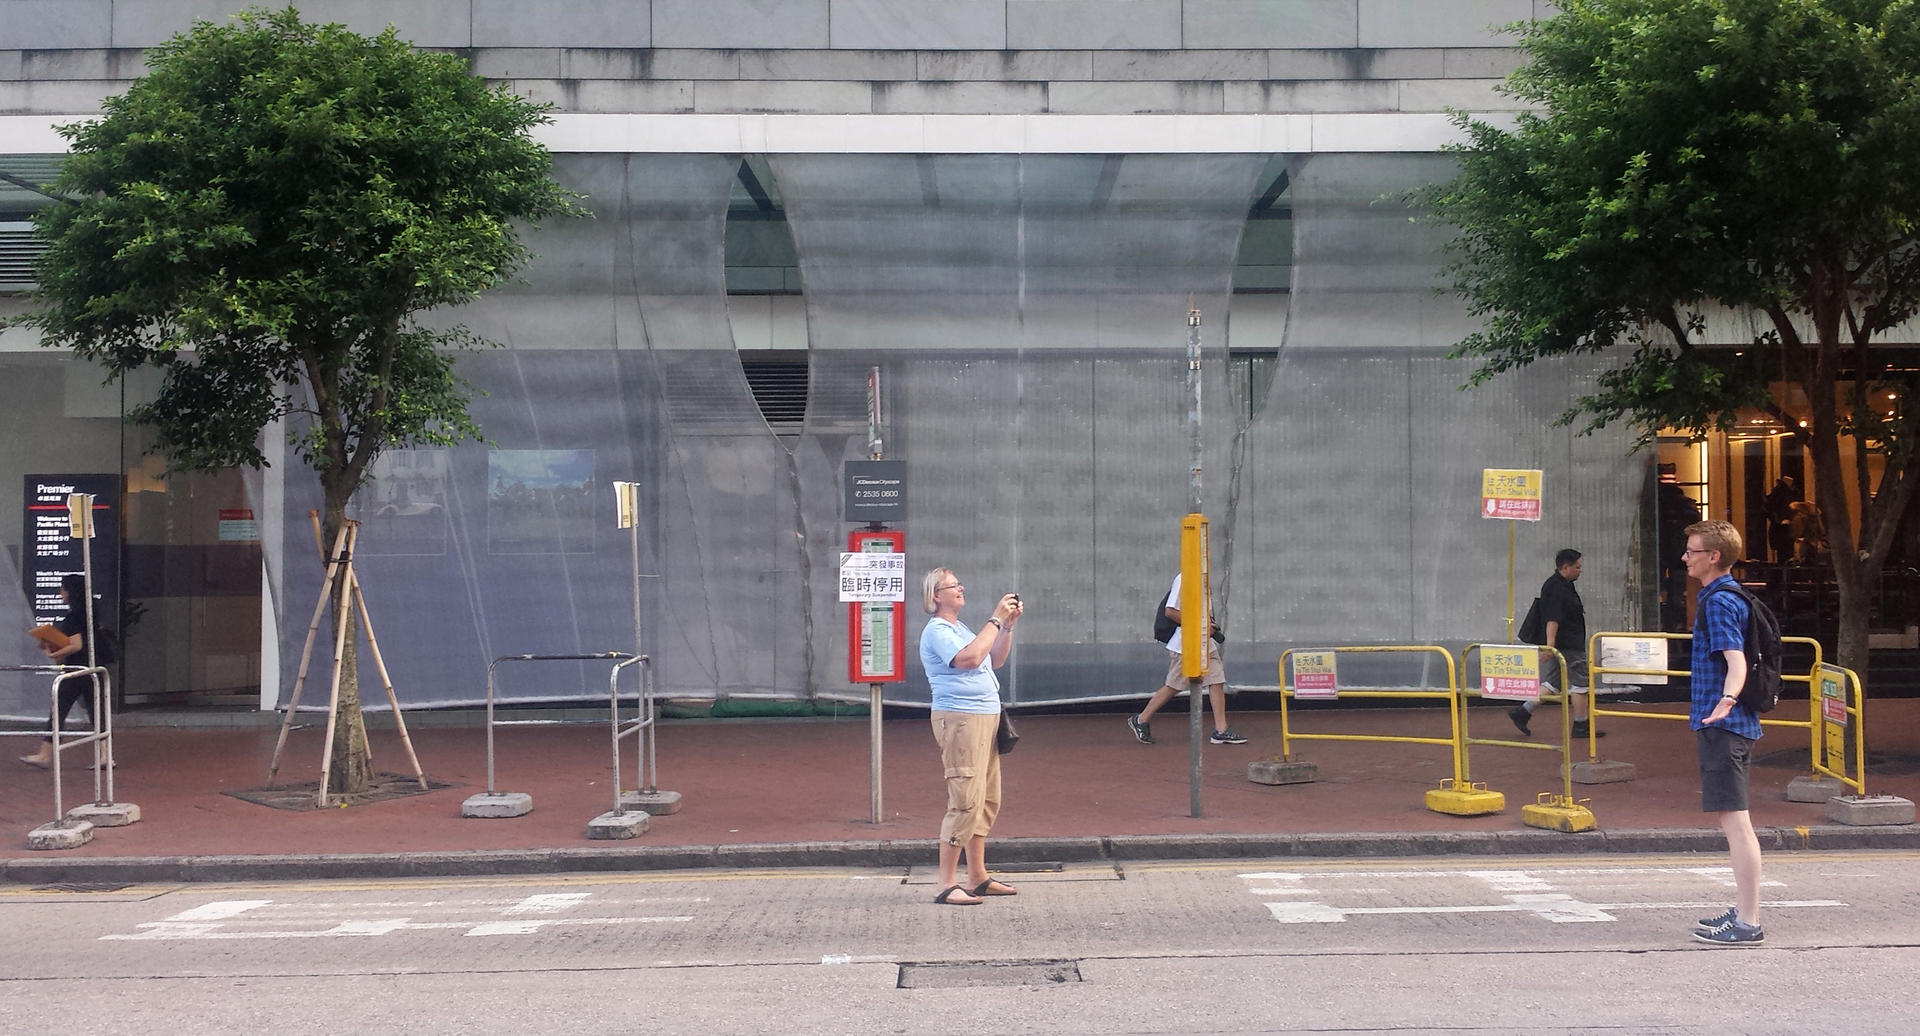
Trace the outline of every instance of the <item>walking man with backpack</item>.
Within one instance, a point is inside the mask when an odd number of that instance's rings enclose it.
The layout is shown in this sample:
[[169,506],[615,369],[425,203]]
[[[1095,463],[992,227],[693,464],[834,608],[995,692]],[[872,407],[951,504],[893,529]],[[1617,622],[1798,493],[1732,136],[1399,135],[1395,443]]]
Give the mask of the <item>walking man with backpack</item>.
[[1716,945],[1756,945],[1765,941],[1759,914],[1759,890],[1762,868],[1761,850],[1748,809],[1748,768],[1753,744],[1763,735],[1757,713],[1739,700],[1749,678],[1748,631],[1755,607],[1729,572],[1733,563],[1744,555],[1743,537],[1729,522],[1714,520],[1689,525],[1683,558],[1688,575],[1701,584],[1692,636],[1690,725],[1695,733],[1701,779],[1703,812],[1714,814],[1727,838],[1737,902],[1723,914],[1700,920],[1693,929],[1696,940]]
[[[1137,716],[1131,715],[1126,719],[1129,729],[1141,744],[1155,744],[1150,727],[1151,717],[1184,688],[1188,681],[1183,675],[1179,601],[1182,577],[1177,573],[1155,619],[1154,633],[1156,640],[1162,641],[1170,654],[1170,663],[1163,685],[1154,693],[1146,707]],[[1224,635],[1216,623],[1210,633],[1206,674],[1202,679],[1208,690],[1213,722],[1211,744],[1244,744],[1248,739],[1233,732],[1227,725],[1225,710],[1225,693],[1226,676],[1218,645],[1224,642]]]
[[[1567,664],[1568,702],[1574,712],[1570,735],[1578,740],[1590,737],[1588,712],[1587,687],[1590,678],[1584,606],[1575,585],[1582,572],[1582,552],[1572,548],[1565,548],[1557,552],[1554,573],[1543,582],[1540,593],[1519,632],[1522,641],[1557,648]],[[1508,710],[1509,717],[1523,735],[1531,736],[1530,719],[1540,702],[1538,698]],[[1543,672],[1549,665],[1553,655],[1542,651]],[[1543,680],[1542,691],[1551,694],[1555,690],[1549,680]],[[1606,736],[1603,731],[1592,736]]]

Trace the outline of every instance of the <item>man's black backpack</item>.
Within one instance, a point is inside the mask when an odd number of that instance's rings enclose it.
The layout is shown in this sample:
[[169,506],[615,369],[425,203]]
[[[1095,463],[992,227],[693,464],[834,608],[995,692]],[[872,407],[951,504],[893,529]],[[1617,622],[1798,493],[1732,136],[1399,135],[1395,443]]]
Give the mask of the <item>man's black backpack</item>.
[[[1171,589],[1155,609],[1153,628],[1153,636],[1156,642],[1166,644],[1181,626],[1165,615],[1165,608],[1172,606]],[[1215,622],[1211,635],[1216,643],[1225,644],[1225,634]]]
[[1545,623],[1540,612],[1540,599],[1536,596],[1518,629],[1518,638],[1522,643],[1544,645],[1546,638]]
[[1757,713],[1771,712],[1778,704],[1783,686],[1782,672],[1783,648],[1779,622],[1774,612],[1739,583],[1720,586],[1714,593],[1735,592],[1749,605],[1749,616],[1743,639],[1743,651],[1747,658],[1748,670],[1745,683],[1738,697],[1738,703]]

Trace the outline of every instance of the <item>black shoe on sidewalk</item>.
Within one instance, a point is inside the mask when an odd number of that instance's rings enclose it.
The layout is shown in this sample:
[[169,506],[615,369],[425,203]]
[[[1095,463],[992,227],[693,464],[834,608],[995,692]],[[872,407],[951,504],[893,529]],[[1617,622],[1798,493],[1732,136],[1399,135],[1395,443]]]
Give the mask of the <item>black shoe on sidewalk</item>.
[[[1571,728],[1571,737],[1578,739],[1584,739],[1589,737],[1589,723],[1585,721],[1574,721]],[[1592,735],[1603,739],[1608,733],[1604,731],[1598,731]]]
[[1508,711],[1507,715],[1522,735],[1531,737],[1530,724],[1531,714],[1524,707],[1516,706]]

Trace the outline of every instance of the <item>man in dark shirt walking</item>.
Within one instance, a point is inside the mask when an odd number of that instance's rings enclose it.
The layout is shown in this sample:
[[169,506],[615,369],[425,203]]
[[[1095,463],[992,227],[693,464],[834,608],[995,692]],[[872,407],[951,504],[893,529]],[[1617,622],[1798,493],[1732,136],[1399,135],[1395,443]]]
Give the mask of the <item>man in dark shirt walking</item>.
[[[1574,585],[1582,571],[1582,553],[1567,547],[1559,551],[1555,559],[1556,572],[1545,580],[1539,593],[1538,605],[1545,628],[1543,643],[1558,649],[1566,661],[1569,699],[1573,711],[1572,735],[1577,738],[1589,738],[1587,687],[1589,679],[1584,606]],[[1509,710],[1509,716],[1521,733],[1530,736],[1530,719],[1539,704],[1539,698]],[[1543,652],[1543,691],[1553,693],[1551,679],[1559,675],[1556,667],[1549,671],[1551,655]]]

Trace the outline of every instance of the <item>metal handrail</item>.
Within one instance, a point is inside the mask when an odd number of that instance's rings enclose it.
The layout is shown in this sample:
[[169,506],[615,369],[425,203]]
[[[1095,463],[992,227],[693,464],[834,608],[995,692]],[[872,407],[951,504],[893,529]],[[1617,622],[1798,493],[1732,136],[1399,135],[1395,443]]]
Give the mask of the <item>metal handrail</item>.
[[[1461,711],[1456,660],[1447,649],[1433,645],[1372,645],[1319,648],[1288,648],[1281,653],[1277,672],[1281,683],[1280,708],[1282,723],[1282,759],[1292,761],[1291,742],[1295,740],[1329,740],[1447,745],[1450,749],[1456,784],[1465,783],[1463,752],[1460,744]],[[1388,735],[1294,733],[1291,729],[1288,699],[1297,695],[1288,676],[1288,660],[1295,652],[1308,650],[1341,653],[1418,653],[1437,654],[1447,662],[1447,687],[1439,690],[1408,690],[1338,689],[1337,696],[1345,698],[1405,699],[1443,699],[1448,702],[1452,736],[1446,738]]]
[[[497,794],[496,777],[495,728],[502,726],[536,726],[555,725],[560,721],[527,719],[513,720],[495,720],[495,668],[504,662],[615,660],[616,664],[610,677],[612,722],[614,729],[614,762],[616,803],[620,795],[619,780],[618,740],[622,737],[618,713],[617,677],[621,668],[645,660],[648,656],[616,651],[582,654],[522,654],[496,657],[487,667],[486,728],[487,770],[487,791],[489,795]],[[651,731],[651,667],[649,662],[646,670],[648,677],[641,690],[643,717]],[[651,732],[649,740],[643,755],[652,756]]]
[[[53,676],[50,686],[49,725],[48,730],[0,731],[0,735],[48,737],[52,745],[52,760],[50,768],[53,777],[56,824],[65,819],[61,754],[66,749],[87,744],[94,744],[94,794],[96,803],[104,804],[113,801],[113,766],[107,765],[111,760],[110,672],[102,666],[52,665],[0,665],[0,671],[34,673]],[[62,682],[84,676],[92,679],[93,701],[89,710],[93,725],[92,731],[63,740],[58,701]]]

